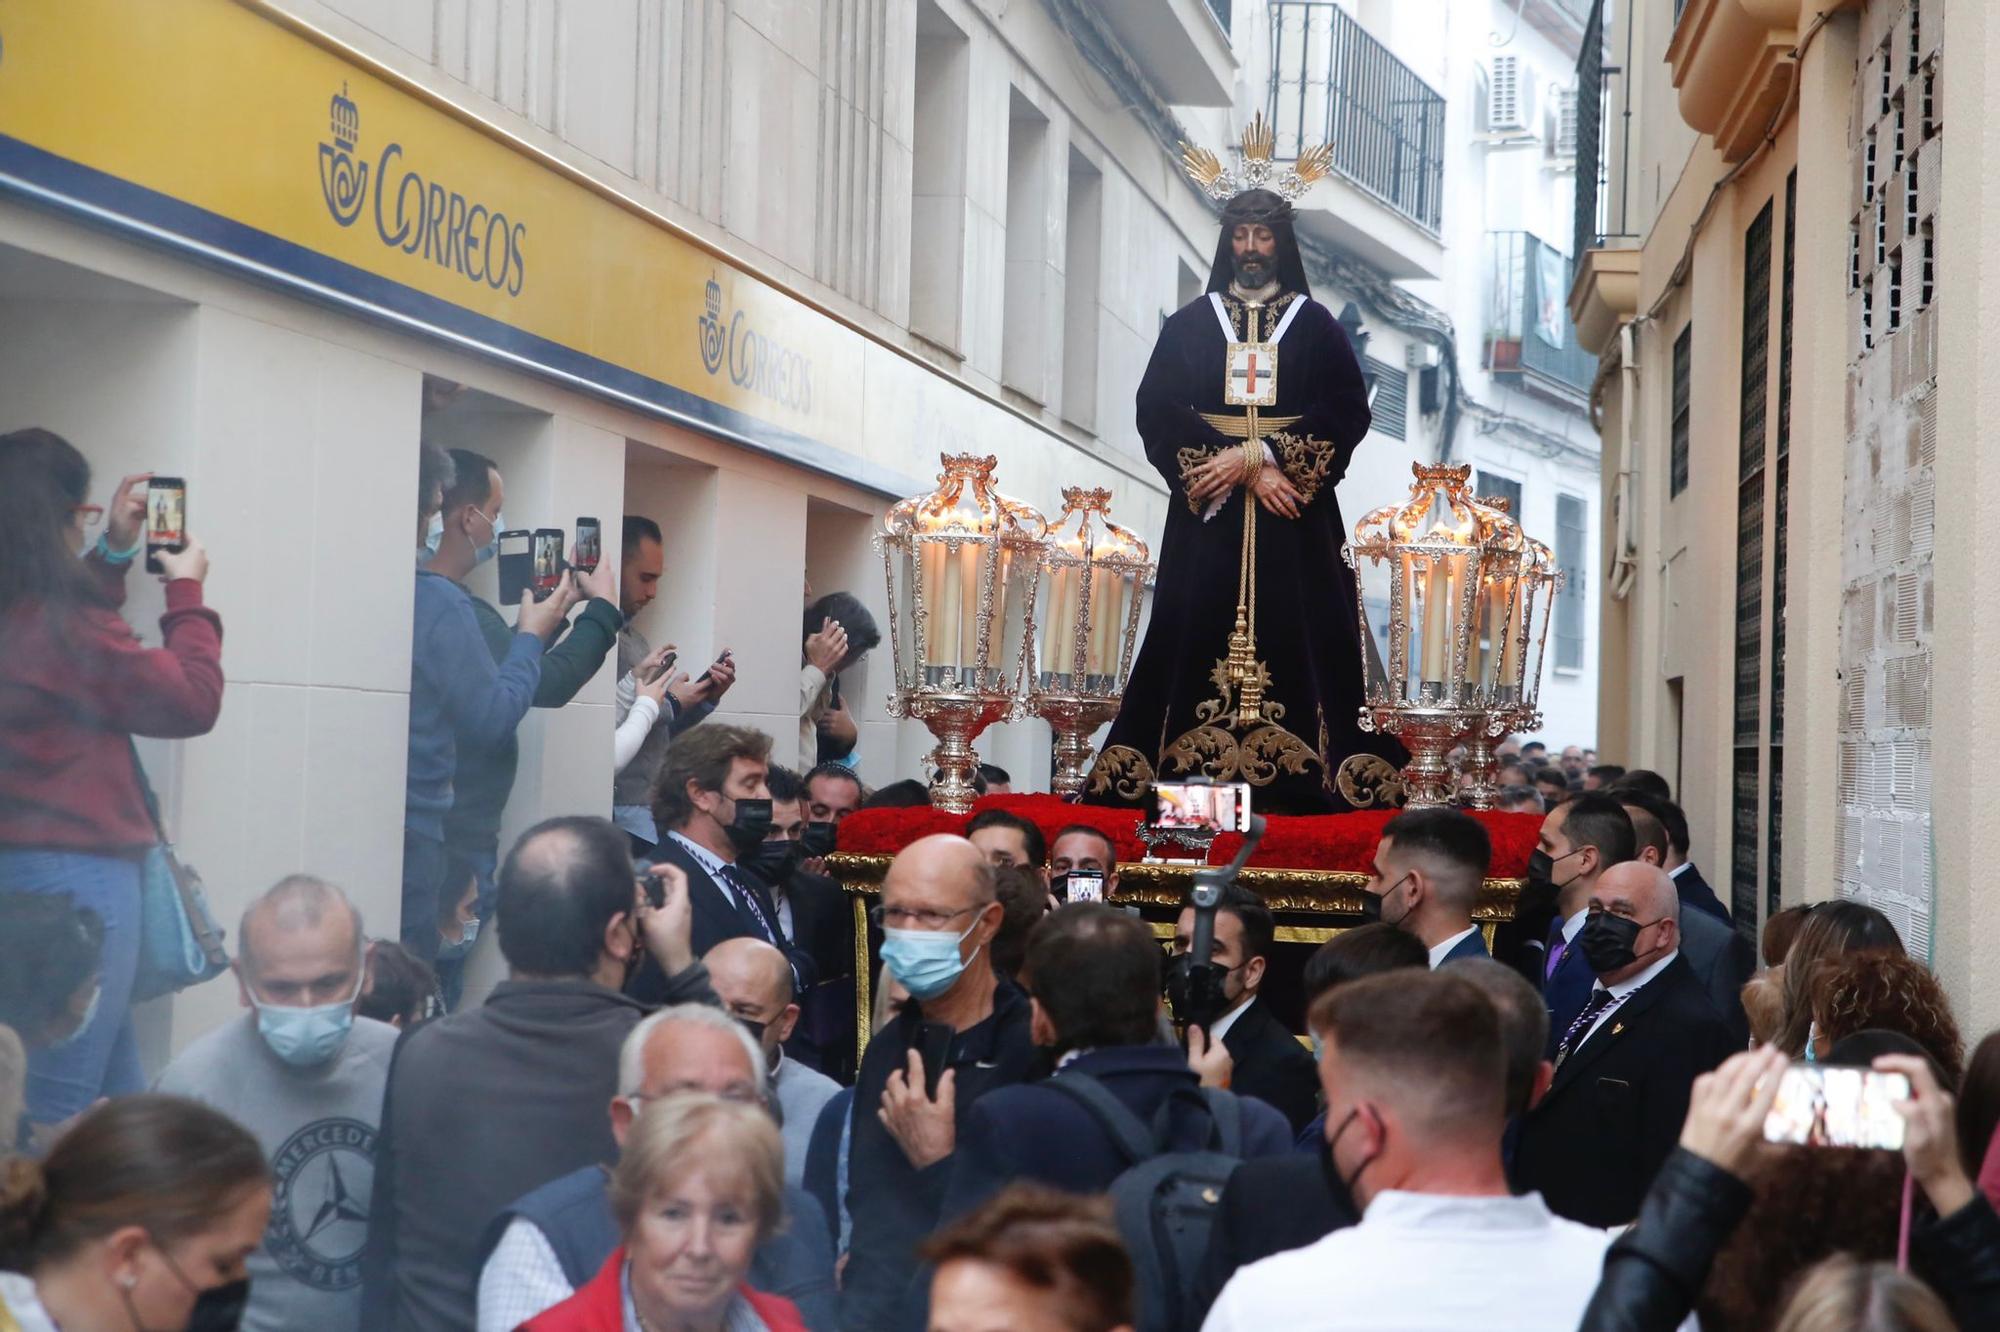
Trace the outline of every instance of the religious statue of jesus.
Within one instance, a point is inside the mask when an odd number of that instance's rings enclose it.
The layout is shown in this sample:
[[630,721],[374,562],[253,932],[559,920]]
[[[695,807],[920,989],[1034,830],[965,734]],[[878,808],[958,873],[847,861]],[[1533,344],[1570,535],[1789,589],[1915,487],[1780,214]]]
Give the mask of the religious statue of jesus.
[[1264,812],[1323,813],[1382,803],[1403,753],[1394,740],[1359,730],[1363,659],[1353,570],[1343,561],[1344,528],[1334,491],[1372,419],[1361,370],[1345,330],[1326,307],[1311,299],[1289,203],[1330,165],[1326,149],[1308,149],[1280,176],[1271,160],[1272,136],[1260,113],[1244,135],[1241,179],[1201,148],[1185,150],[1189,173],[1225,206],[1207,291],[1166,320],[1137,393],[1137,426],[1149,458],[1172,490],[1150,622],[1112,728],[1086,788],[1087,801],[1138,803],[1155,780],[1246,781]]

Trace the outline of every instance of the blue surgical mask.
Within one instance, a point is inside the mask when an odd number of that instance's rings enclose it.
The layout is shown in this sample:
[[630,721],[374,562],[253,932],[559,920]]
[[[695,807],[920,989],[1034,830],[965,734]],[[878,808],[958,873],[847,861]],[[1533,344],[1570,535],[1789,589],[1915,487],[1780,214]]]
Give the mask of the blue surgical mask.
[[466,956],[470,951],[477,937],[480,926],[480,919],[474,916],[464,926],[460,938],[455,941],[441,941],[437,956],[439,960],[450,960]]
[[353,1025],[355,996],[350,996],[346,1001],[312,1007],[288,1007],[266,1004],[253,998],[256,1009],[259,1033],[277,1056],[286,1063],[299,1067],[310,1067],[324,1064],[338,1054],[345,1043]]
[[960,978],[969,960],[960,958],[959,945],[980,923],[977,917],[965,931],[955,935],[949,932],[885,928],[881,956],[884,964],[918,1001],[930,1000],[949,990]]
[[[491,520],[493,535],[489,541],[474,551],[475,567],[497,557],[499,532],[505,529],[504,513],[496,513]],[[426,558],[436,554],[442,539],[443,529],[441,512],[431,517],[427,531],[425,543]]]

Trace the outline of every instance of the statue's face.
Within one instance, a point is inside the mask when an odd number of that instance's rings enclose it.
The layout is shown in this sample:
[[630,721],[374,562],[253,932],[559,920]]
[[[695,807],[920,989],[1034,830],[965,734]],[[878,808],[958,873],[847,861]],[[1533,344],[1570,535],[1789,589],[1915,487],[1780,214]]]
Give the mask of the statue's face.
[[1276,237],[1268,226],[1258,223],[1244,223],[1234,227],[1231,239],[1232,261],[1235,279],[1240,286],[1253,289],[1264,286],[1275,274],[1276,252]]

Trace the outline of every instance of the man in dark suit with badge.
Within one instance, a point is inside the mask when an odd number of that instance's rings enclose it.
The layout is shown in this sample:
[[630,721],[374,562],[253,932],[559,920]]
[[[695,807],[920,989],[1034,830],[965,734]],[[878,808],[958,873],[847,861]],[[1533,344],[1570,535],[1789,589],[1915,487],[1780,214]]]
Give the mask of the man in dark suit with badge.
[[1489,957],[1484,940],[1472,917],[1491,860],[1490,838],[1484,826],[1465,812],[1447,806],[1406,810],[1383,826],[1375,853],[1370,881],[1364,890],[1363,913],[1416,936],[1427,949],[1431,969],[1462,959]]
[[1586,922],[1571,944],[1596,977],[1586,1002],[1556,1038],[1554,1079],[1546,1096],[1524,1120],[1511,1171],[1516,1189],[1540,1191],[1552,1211],[1584,1224],[1610,1227],[1633,1220],[1656,1172],[1678,1139],[1695,1077],[1714,1068],[1738,1046],[1680,952],[1680,900],[1671,879],[1655,865],[1628,861],[1606,869],[1592,888]]

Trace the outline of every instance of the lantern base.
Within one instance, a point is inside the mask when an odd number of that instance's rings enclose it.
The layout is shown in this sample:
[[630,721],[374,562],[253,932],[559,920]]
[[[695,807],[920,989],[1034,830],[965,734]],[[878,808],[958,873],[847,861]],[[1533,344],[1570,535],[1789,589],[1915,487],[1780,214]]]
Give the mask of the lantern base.
[[968,813],[978,795],[974,782],[980,757],[971,742],[991,724],[1008,714],[1010,699],[1004,695],[918,693],[911,697],[894,701],[901,706],[891,709],[922,721],[940,743],[926,756],[934,771],[929,788],[931,806],[952,813]]
[[1055,737],[1054,769],[1051,781],[1052,793],[1074,798],[1084,790],[1095,751],[1088,739],[1097,729],[1117,715],[1119,702],[1116,698],[1095,698],[1038,693],[1030,699],[1029,710],[1049,724]]
[[1398,737],[1412,757],[1402,770],[1406,808],[1421,808],[1453,804],[1453,770],[1447,758],[1452,748],[1476,726],[1484,727],[1484,713],[1462,708],[1372,704],[1362,709],[1360,723],[1363,729]]
[[1498,792],[1496,748],[1509,732],[1498,727],[1504,726],[1504,721],[1496,718],[1490,727],[1476,727],[1467,740],[1467,752],[1462,771],[1471,774],[1472,780],[1461,792],[1468,807],[1480,810],[1491,810],[1497,802]]

